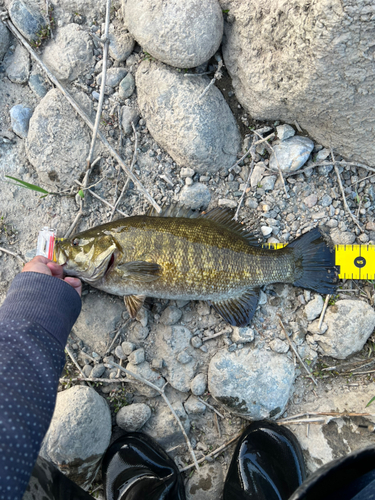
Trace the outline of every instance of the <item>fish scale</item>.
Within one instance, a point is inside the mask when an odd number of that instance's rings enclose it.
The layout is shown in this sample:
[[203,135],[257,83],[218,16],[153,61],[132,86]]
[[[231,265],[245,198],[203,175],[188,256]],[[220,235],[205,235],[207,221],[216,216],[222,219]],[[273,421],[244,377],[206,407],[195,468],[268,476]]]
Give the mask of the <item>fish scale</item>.
[[57,242],[56,247],[57,262],[65,265],[66,273],[79,277],[96,287],[107,292],[123,296],[132,318],[142,304],[145,296],[170,299],[193,300],[208,300],[221,315],[232,324],[243,325],[248,323],[255,311],[258,300],[260,286],[276,282],[291,283],[328,294],[334,289],[335,269],[331,253],[318,229],[304,235],[288,246],[276,251],[263,248],[258,245],[253,235],[249,234],[243,226],[232,220],[233,212],[219,208],[200,216],[173,216],[174,210],[169,208],[168,215],[156,216],[150,215],[130,217],[96,227],[76,235],[70,239]]

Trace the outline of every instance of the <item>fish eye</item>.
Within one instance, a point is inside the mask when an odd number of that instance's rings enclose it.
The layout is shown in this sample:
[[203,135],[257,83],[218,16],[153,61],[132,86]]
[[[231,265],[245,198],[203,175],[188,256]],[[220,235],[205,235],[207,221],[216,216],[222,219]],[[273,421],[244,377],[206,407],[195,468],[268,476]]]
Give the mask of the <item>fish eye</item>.
[[74,238],[72,241],[72,244],[73,246],[77,246],[79,244],[79,240],[78,238]]

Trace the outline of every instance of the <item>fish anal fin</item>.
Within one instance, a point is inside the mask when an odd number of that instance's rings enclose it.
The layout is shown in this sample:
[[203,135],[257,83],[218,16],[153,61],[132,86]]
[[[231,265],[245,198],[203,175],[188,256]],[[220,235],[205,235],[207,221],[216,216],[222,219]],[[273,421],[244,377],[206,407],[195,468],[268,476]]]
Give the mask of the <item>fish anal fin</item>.
[[254,246],[258,246],[262,245],[258,242],[258,238],[253,234],[249,232],[245,229],[243,225],[233,219],[235,213],[232,209],[220,207],[217,207],[204,214],[201,215],[202,218],[206,218],[212,220],[228,229],[245,239],[250,245]]
[[160,265],[154,262],[138,261],[133,261],[118,265],[118,268],[122,271],[123,277],[129,279],[137,281],[146,282],[156,281],[159,277],[159,273],[162,269]]
[[259,289],[249,289],[240,296],[221,301],[209,301],[214,308],[227,322],[233,326],[242,327],[249,325],[255,313],[259,299]]
[[127,295],[129,296],[124,296],[124,302],[129,314],[132,319],[136,318],[137,315],[143,304],[146,297],[147,296],[139,295]]

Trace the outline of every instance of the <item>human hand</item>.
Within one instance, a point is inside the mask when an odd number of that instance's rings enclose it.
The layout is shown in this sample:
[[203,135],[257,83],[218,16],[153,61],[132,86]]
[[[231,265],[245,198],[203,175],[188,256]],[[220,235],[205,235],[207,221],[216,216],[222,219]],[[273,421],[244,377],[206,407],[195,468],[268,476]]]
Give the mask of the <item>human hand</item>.
[[74,288],[81,297],[82,286],[82,282],[77,278],[71,277],[64,277],[63,267],[53,262],[47,258],[43,256],[36,256],[29,262],[23,267],[22,272],[35,272],[55,277],[63,280]]

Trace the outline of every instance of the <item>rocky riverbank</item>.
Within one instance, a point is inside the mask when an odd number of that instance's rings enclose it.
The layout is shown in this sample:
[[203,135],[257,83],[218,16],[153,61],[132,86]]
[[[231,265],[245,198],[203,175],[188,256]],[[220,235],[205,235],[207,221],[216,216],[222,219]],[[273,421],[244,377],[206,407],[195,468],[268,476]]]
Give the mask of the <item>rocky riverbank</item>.
[[[84,285],[82,312],[69,338],[68,347],[81,373],[68,357],[60,388],[56,413],[41,453],[56,463],[66,463],[64,470],[86,488],[100,487],[100,475],[94,477],[107,444],[125,430],[141,430],[153,436],[167,449],[182,469],[192,461],[180,429],[159,393],[122,372],[115,363],[164,389],[183,425],[199,460],[238,434],[249,419],[270,418],[281,420],[300,413],[316,417],[306,438],[306,424],[292,426],[302,443],[310,470],[375,438],[360,426],[372,423],[372,416],[314,415],[321,412],[344,412],[365,414],[368,401],[375,395],[372,373],[374,367],[375,289],[372,281],[341,280],[337,295],[329,299],[320,325],[326,297],[286,285],[264,286],[255,318],[248,328],[229,327],[206,303],[148,299],[135,321],[130,321],[122,300]],[[109,60],[100,130],[159,206],[175,203],[206,211],[218,206],[232,208],[244,226],[255,229],[264,242],[287,243],[316,226],[325,227],[334,244],[375,244],[375,171],[348,161],[351,143],[354,160],[369,161],[369,148],[360,146],[361,138],[341,131],[341,149],[334,144],[335,169],[324,129],[306,109],[286,115],[270,100],[274,114],[264,115],[252,104],[244,93],[245,78],[240,69],[239,47],[246,43],[244,32],[236,32],[243,20],[246,2],[191,1],[194,16],[181,0],[178,12],[160,7],[151,15],[148,1],[112,3],[109,31]],[[38,231],[45,225],[56,228],[60,237],[67,232],[82,203],[76,182],[83,179],[92,133],[28,52],[0,22],[0,173],[0,247],[28,260],[34,256]],[[14,0],[4,3],[11,21],[37,50],[39,56],[94,122],[102,80],[105,1],[55,0],[48,14],[44,2]],[[126,215],[144,214],[150,204],[99,140],[93,157],[98,159],[91,173],[79,230],[91,227],[121,216],[112,208],[124,192],[116,207]],[[230,447],[202,464],[200,473],[185,474],[188,499],[218,499],[231,455]],[[0,300],[4,299],[11,280],[20,269],[20,260],[0,249]],[[6,174],[57,193],[43,198],[37,193],[5,181]],[[84,437],[93,433],[101,437],[93,444]],[[262,74],[259,67],[252,68],[259,84]],[[52,30],[40,31],[49,21]],[[76,378],[94,379],[86,384]],[[340,181],[346,198],[345,206]]]

